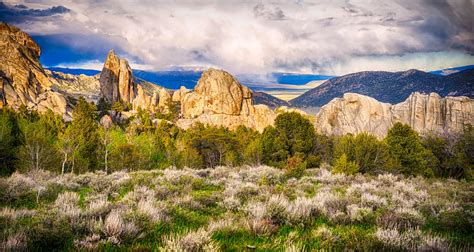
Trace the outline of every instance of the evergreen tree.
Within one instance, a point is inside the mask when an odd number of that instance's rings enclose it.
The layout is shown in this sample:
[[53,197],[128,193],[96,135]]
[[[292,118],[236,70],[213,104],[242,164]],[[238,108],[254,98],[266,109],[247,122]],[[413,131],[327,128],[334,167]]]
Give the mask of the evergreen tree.
[[[72,163],[82,163],[80,169],[86,171],[93,171],[98,169],[98,152],[100,144],[100,140],[98,132],[97,113],[96,107],[93,103],[89,103],[82,97],[80,97],[77,104],[72,113],[73,117],[73,120],[71,124],[72,130],[72,134],[76,134],[78,141],[78,150],[77,155],[74,156],[74,160],[77,156],[77,162]],[[74,164],[72,168],[74,169]]]
[[433,170],[431,169],[435,164],[428,162],[434,160],[431,152],[423,147],[421,143],[417,132],[416,132],[408,125],[397,122],[389,131],[385,139],[386,143],[387,143],[390,155],[394,158],[397,163],[398,168],[403,174],[410,175],[433,175]]

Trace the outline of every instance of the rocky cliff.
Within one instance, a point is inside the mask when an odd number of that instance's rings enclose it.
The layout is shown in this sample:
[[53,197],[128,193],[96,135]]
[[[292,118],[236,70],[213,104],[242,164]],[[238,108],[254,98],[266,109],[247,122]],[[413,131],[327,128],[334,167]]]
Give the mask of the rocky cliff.
[[196,86],[194,91],[190,92],[183,90],[176,94],[175,100],[181,99],[181,113],[183,118],[177,121],[178,126],[185,128],[190,127],[193,123],[198,122],[212,125],[223,126],[234,129],[240,125],[243,125],[261,131],[268,125],[272,125],[275,118],[275,113],[265,105],[252,105],[252,91],[248,88],[242,85],[231,75],[224,71],[211,68],[203,73]]
[[112,49],[108,54],[99,80],[100,86],[100,97],[101,97],[111,104],[118,102],[132,105],[134,110],[139,108],[155,112],[161,111],[160,112],[166,113],[169,111],[168,104],[172,97],[166,89],[144,81],[137,81],[133,76],[132,70],[128,63],[128,61],[117,56]]
[[4,23],[0,23],[0,107],[9,106],[16,109],[23,105],[30,109],[37,110],[43,112],[49,109],[56,113],[62,114],[64,118],[69,118],[70,111],[65,97],[54,89],[53,84],[45,71],[39,62],[41,51],[39,47],[31,38],[28,34],[15,27]]
[[341,135],[349,133],[356,134],[362,132],[369,132],[381,138],[385,136],[389,129],[397,122],[401,122],[409,125],[419,133],[424,134],[431,132],[436,133],[455,133],[462,132],[465,126],[469,124],[474,126],[474,100],[464,97],[454,97],[448,96],[444,98],[435,93],[431,93],[428,95],[414,92],[404,101],[394,105],[380,102],[370,97],[358,94],[351,93],[347,93],[341,98],[337,98],[322,107],[315,119],[315,126],[318,132],[328,134]]

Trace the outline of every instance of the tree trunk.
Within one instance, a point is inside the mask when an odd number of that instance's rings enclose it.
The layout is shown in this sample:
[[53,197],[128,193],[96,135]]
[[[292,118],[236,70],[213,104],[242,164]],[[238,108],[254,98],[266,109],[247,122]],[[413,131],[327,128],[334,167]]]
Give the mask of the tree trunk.
[[36,170],[39,170],[39,152],[38,147],[35,152],[35,166]]
[[67,161],[68,156],[67,152],[65,152],[65,156],[63,162],[62,161],[62,166],[61,175],[63,175],[65,170],[65,165]]
[[74,173],[75,157],[73,154],[72,161],[71,173]]
[[105,153],[105,158],[104,156],[105,162],[105,172],[107,175],[108,171],[108,151],[106,148]]

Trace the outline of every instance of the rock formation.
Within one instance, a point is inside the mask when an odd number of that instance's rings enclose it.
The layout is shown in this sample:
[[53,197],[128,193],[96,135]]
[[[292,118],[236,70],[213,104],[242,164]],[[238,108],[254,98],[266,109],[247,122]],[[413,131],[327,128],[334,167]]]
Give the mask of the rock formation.
[[181,86],[179,90],[174,91],[173,95],[172,96],[172,100],[173,102],[177,102],[181,103],[184,96],[186,94],[192,91],[183,86]]
[[440,134],[447,133],[457,133],[462,132],[465,126],[469,124],[474,125],[474,100],[464,97],[454,97],[448,96],[442,99],[437,93],[431,93],[428,95],[414,92],[403,102],[394,105],[380,102],[370,97],[352,93],[348,93],[344,94],[343,98],[337,98],[322,107],[320,112],[316,115],[315,122],[316,129],[320,132],[328,134],[341,135],[349,133],[355,134],[363,132],[368,132],[373,134],[380,138],[384,137],[393,124],[397,122],[401,122],[409,125],[415,130],[421,134],[425,134],[431,132]]
[[171,99],[171,96],[166,89],[144,81],[137,81],[134,79],[132,70],[127,61],[118,57],[113,50],[110,50],[108,54],[102,71],[100,75],[100,96],[111,104],[118,102],[128,104],[132,104],[133,109],[137,109],[139,108],[155,112],[159,111],[165,113],[169,112],[168,103]]
[[197,122],[214,125],[223,126],[234,129],[240,125],[243,125],[261,131],[268,125],[272,125],[275,118],[275,113],[265,105],[252,105],[252,91],[248,88],[242,85],[231,75],[224,71],[211,68],[203,73],[196,86],[193,92],[188,92],[181,96],[181,113],[184,118],[177,121],[179,127],[186,128]]
[[137,87],[133,80],[133,75],[132,70],[129,65],[127,61],[118,57],[113,50],[110,50],[108,54],[102,70],[100,76],[100,90],[101,96],[108,102],[112,104],[118,102],[131,103],[136,96],[138,92]]
[[41,51],[39,47],[28,34],[15,27],[4,23],[0,23],[0,107],[9,106],[16,109],[23,105],[30,109],[37,110],[43,112],[49,109],[56,113],[62,114],[65,119],[69,118],[70,109],[68,108],[67,101],[63,95],[53,89],[53,84],[43,68],[39,62]]
[[89,76],[82,74],[79,75],[67,74],[60,72],[45,70],[45,71],[52,82],[53,83],[53,87],[62,92],[67,93],[67,95],[77,98],[81,96],[85,97],[88,101],[93,102],[97,102],[99,98],[100,87],[99,82],[99,75]]

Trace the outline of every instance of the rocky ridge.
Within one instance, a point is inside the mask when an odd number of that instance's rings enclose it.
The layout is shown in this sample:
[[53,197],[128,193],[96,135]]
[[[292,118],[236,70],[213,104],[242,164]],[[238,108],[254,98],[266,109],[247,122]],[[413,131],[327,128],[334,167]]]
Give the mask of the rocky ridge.
[[341,98],[336,98],[322,107],[320,112],[315,116],[315,126],[316,130],[322,133],[336,135],[343,135],[348,133],[355,134],[363,132],[368,132],[375,135],[380,138],[384,137],[393,124],[397,122],[401,122],[410,125],[413,129],[422,134],[433,133],[442,134],[463,132],[464,127],[469,124],[474,126],[474,100],[464,96],[456,97],[448,96],[444,98],[435,93],[425,94],[414,92],[403,102],[393,105],[386,103],[380,102],[373,98],[355,93],[347,93]]
[[39,62],[39,58],[41,54],[41,49],[32,39],[28,34],[15,27],[2,22],[0,25],[0,88],[0,107],[9,106],[15,109],[25,105],[28,109],[44,112],[49,110],[62,115],[66,119],[70,119],[70,108],[64,95],[55,90],[53,83],[48,75]]

